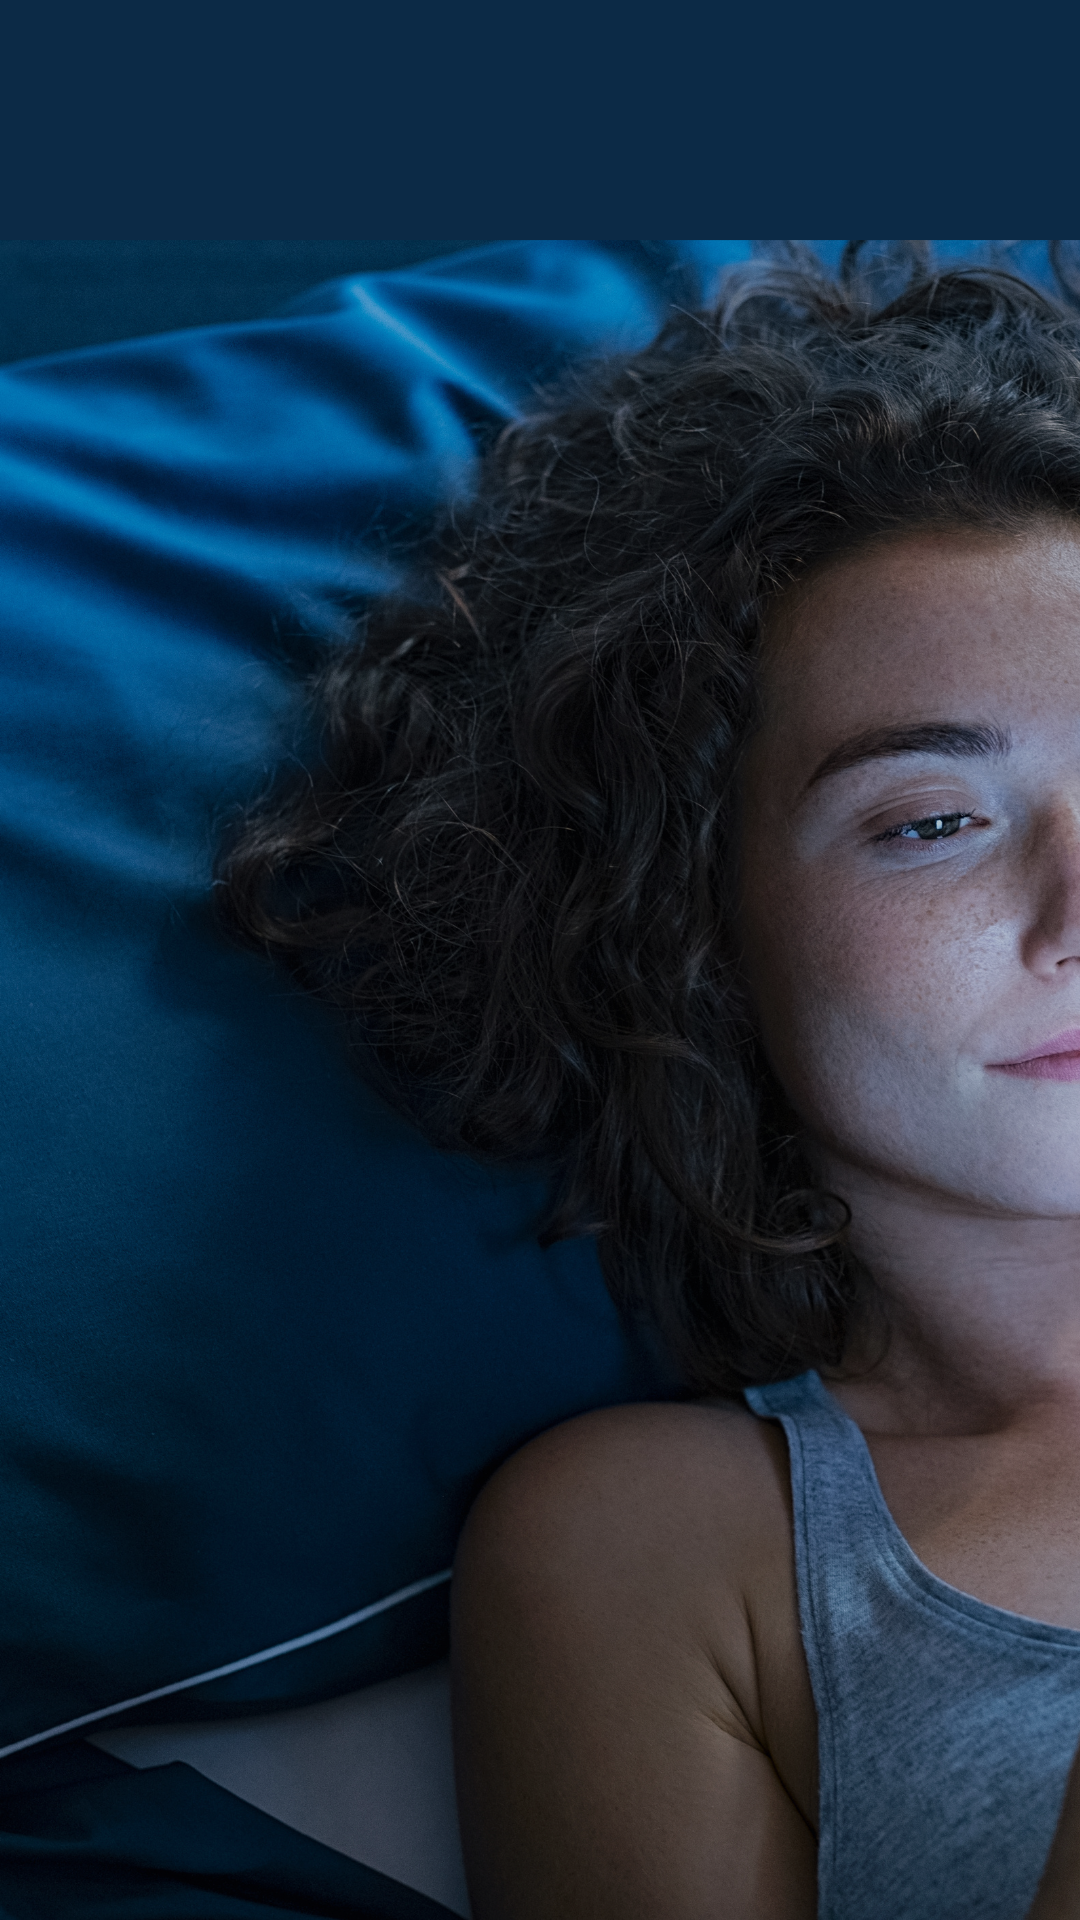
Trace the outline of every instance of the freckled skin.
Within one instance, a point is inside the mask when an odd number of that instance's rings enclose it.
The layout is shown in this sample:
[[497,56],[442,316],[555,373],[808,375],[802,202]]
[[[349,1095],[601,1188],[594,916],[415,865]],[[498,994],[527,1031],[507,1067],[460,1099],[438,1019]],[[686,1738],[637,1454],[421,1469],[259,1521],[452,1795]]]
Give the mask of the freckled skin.
[[[819,1178],[851,1207],[851,1244],[871,1270],[890,1334],[885,1352],[859,1334],[831,1388],[865,1434],[887,1503],[916,1553],[938,1576],[998,1607],[1080,1628],[1080,1080],[1024,1077],[1001,1067],[1080,1024],[1080,528],[1051,519],[1017,534],[920,532],[877,543],[821,569],[774,608],[763,643],[763,723],[745,758],[742,926],[746,969],[766,1049],[799,1117]],[[617,1408],[570,1423],[528,1446],[488,1484],[465,1531],[454,1586],[455,1733],[463,1839],[475,1920],[810,1920],[815,1911],[816,1719],[797,1623],[786,1454],[775,1431],[736,1406]],[[1080,1916],[1080,1773],[1068,1797],[1046,1884],[1027,1920]],[[890,750],[823,773],[869,734],[937,726],[996,743],[995,751]]]
[[[1072,925],[1080,861],[1080,543],[1070,531],[1005,544],[983,536],[930,535],[869,550],[830,569],[779,612],[765,650],[766,723],[747,763],[747,958],[767,1045],[779,1072],[835,1174],[850,1160],[875,1176],[971,1199],[992,1210],[1080,1213],[1080,1102],[1073,1091],[986,1075],[985,1066],[1080,1021],[1080,926]],[[1013,733],[1014,749],[999,761],[903,755],[854,767],[804,791],[822,743],[856,732],[871,714],[878,725],[912,718],[1002,720]],[[974,806],[988,822],[934,848],[870,847],[862,823],[884,811]]]

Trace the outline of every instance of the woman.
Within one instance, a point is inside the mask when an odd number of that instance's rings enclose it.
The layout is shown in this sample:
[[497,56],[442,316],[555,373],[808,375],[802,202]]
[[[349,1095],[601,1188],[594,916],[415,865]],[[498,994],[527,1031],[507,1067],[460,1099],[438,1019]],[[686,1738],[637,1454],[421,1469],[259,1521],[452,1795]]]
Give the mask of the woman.
[[928,275],[913,251],[907,288],[884,304],[851,250],[837,284],[805,259],[730,280],[715,312],[678,316],[647,353],[583,374],[494,447],[470,522],[444,529],[426,597],[380,610],[323,675],[324,764],[249,820],[221,869],[229,921],[345,1009],[365,1064],[450,1148],[547,1162],[555,1175],[546,1235],[593,1232],[615,1297],[659,1326],[689,1383],[682,1401],[592,1414],[535,1441],[496,1475],[473,1510],[454,1583],[460,1812],[475,1920],[790,1920],[1080,1915],[1080,1786],[1064,1800],[1080,1711],[1080,318],[1021,281],[993,272]]

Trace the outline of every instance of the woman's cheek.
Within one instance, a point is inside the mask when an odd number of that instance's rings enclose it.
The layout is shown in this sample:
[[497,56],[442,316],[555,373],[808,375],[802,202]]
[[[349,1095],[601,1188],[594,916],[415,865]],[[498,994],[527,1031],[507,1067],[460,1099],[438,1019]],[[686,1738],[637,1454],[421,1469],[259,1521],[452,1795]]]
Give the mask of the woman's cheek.
[[968,1024],[971,1008],[963,986],[971,981],[969,942],[979,931],[965,913],[960,926],[939,900],[912,900],[908,889],[830,888],[815,878],[777,890],[772,903],[771,934],[761,949],[759,1008],[763,1038],[775,1070],[798,1113],[809,1124],[844,1130],[857,1118],[862,1127],[930,1087],[955,1052],[960,1031]]

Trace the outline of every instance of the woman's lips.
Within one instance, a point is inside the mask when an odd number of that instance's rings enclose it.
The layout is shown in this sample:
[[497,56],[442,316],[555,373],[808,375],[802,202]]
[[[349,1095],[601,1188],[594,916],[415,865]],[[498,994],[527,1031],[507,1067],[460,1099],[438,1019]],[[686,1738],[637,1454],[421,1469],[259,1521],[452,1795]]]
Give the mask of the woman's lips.
[[1080,1080],[1080,1029],[1073,1029],[1062,1033],[1014,1060],[989,1064],[993,1070],[1006,1072],[1017,1076],[1048,1080],[1069,1081]]

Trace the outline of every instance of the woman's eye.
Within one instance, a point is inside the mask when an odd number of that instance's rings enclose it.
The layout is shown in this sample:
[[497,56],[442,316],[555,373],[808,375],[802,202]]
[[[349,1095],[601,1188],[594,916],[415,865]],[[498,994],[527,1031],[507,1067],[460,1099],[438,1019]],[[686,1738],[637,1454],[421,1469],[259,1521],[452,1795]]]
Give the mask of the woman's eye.
[[883,841],[899,839],[926,841],[941,840],[954,834],[963,826],[970,823],[974,816],[968,813],[955,812],[951,813],[937,813],[899,825],[876,837]]

